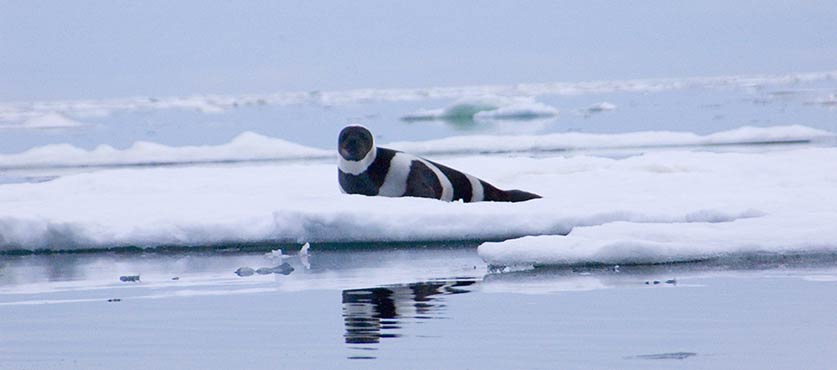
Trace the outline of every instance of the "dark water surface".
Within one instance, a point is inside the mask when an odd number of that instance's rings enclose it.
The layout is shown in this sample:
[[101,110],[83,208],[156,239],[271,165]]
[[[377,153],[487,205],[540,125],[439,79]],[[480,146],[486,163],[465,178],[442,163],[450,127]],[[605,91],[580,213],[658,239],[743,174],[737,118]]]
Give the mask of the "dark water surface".
[[[837,265],[832,257],[776,258],[676,265],[571,267],[489,272],[472,247],[382,248],[371,250],[319,249],[314,245],[309,256],[268,259],[261,253],[113,253],[0,257],[0,369],[287,368],[423,368],[446,369],[479,368],[687,368],[829,368],[837,359],[833,344],[837,342]],[[234,272],[241,267],[270,267],[288,262],[295,270],[288,275],[263,273],[239,278]],[[125,281],[119,278],[138,275],[139,281]]]

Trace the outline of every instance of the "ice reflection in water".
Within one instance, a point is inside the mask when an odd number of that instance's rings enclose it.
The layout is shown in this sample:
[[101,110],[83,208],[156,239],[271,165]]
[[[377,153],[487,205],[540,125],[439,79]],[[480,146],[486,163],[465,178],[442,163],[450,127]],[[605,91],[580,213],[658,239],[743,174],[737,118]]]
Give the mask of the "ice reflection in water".
[[[471,290],[467,288],[477,282],[472,279],[454,279],[412,283],[411,284],[347,290],[342,291],[343,314],[345,326],[345,343],[354,345],[379,343],[382,338],[396,338],[403,335],[399,332],[405,322],[442,318],[446,307],[443,296],[447,295],[467,293]],[[349,356],[355,359],[370,359],[375,357],[369,356]],[[351,347],[360,350],[375,350],[376,347]]]

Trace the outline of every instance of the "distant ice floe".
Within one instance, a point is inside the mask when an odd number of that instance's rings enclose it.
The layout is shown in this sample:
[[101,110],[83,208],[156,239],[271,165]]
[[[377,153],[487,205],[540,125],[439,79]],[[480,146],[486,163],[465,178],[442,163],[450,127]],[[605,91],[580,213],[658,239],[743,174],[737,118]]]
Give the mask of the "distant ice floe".
[[442,109],[421,110],[410,114],[404,115],[402,119],[408,121],[441,120],[448,121],[480,121],[503,120],[531,120],[555,117],[559,113],[558,109],[536,101],[532,98],[526,97],[483,96],[483,97],[459,99],[451,105]]
[[47,113],[40,115],[34,115],[25,119],[21,123],[4,124],[0,124],[0,130],[5,129],[30,129],[41,130],[64,129],[87,127],[91,126],[91,125],[74,120],[57,113]]
[[0,102],[0,122],[19,123],[36,116],[55,113],[77,117],[103,116],[120,111],[143,111],[173,109],[192,110],[205,113],[216,113],[239,107],[272,105],[277,106],[300,104],[314,104],[328,106],[373,101],[391,102],[396,101],[420,101],[432,99],[458,99],[484,96],[533,97],[552,95],[574,95],[619,92],[651,92],[695,88],[749,88],[773,85],[784,85],[837,79],[837,71],[797,73],[781,75],[746,75],[686,78],[569,82],[532,83],[527,84],[383,89],[361,89],[336,91],[286,92],[267,94],[226,95],[199,95],[176,97],[141,97],[86,100],[17,102]]
[[824,98],[819,99],[815,102],[818,104],[829,107],[837,107],[837,94],[830,94],[830,95]]
[[582,113],[589,116],[590,115],[614,110],[618,107],[615,104],[607,102],[601,102],[592,105],[582,110]]
[[268,137],[250,132],[243,132],[224,145],[187,146],[177,147],[142,141],[136,142],[130,147],[125,149],[117,149],[107,145],[101,145],[92,150],[87,150],[67,144],[52,144],[30,149],[19,154],[0,155],[0,168],[66,167],[77,166],[104,166],[223,162],[251,161],[283,159],[326,158],[334,156],[334,152],[300,145],[280,139]]
[[[456,154],[463,155],[483,153],[559,151],[599,149],[648,148],[661,148],[683,146],[704,146],[719,145],[810,142],[835,137],[832,133],[803,126],[747,127],[705,135],[683,132],[639,132],[620,134],[561,133],[541,135],[484,135],[462,136],[429,141],[384,143],[382,146],[422,155],[445,154]],[[245,131],[227,143],[219,145],[189,146],[178,147],[140,141],[125,149],[117,149],[104,144],[90,151],[67,144],[52,144],[34,148],[15,154],[0,154],[0,169],[145,165],[311,159],[320,160],[334,158],[337,153],[333,150],[310,147]]]
[[428,154],[524,152],[541,151],[560,151],[594,149],[608,149],[654,147],[697,146],[796,142],[808,142],[835,137],[833,133],[798,125],[789,126],[759,127],[744,127],[712,134],[702,135],[686,132],[673,132],[663,131],[614,134],[562,133],[539,135],[498,136],[484,135],[461,136],[421,142],[390,142],[389,146],[404,151]]
[[351,242],[499,240],[535,235],[544,235],[481,245],[478,253],[491,264],[648,263],[691,260],[746,253],[799,253],[837,250],[837,197],[833,197],[837,182],[837,147],[805,147],[763,152],[706,152],[679,150],[658,151],[622,159],[585,156],[535,158],[470,156],[446,159],[444,163],[504,188],[518,188],[542,194],[545,198],[522,203],[449,203],[426,199],[371,197],[341,194],[336,183],[336,165],[315,163],[280,163],[246,166],[205,166],[115,169],[65,176],[45,183],[0,185],[0,250],[29,249],[65,250],[127,246],[151,247],[165,245],[191,246],[251,242]]

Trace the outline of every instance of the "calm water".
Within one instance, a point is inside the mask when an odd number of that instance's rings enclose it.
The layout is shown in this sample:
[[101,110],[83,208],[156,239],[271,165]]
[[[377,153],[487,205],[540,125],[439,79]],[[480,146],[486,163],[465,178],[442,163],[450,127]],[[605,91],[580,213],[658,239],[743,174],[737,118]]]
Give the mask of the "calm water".
[[[830,368],[836,359],[837,262],[833,256],[821,256],[731,260],[681,265],[580,267],[490,272],[471,246],[327,250],[314,247],[307,258],[268,259],[260,253],[94,254],[2,257],[0,267],[0,369],[57,368],[99,369],[167,368],[546,368]],[[239,277],[233,272],[242,267],[271,267],[285,261],[296,269],[288,275],[273,274]],[[140,282],[120,282],[120,276],[140,275]]]

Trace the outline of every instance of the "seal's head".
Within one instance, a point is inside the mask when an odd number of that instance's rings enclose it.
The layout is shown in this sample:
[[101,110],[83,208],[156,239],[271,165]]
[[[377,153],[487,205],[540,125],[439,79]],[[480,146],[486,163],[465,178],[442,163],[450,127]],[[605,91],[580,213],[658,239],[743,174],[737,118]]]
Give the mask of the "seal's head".
[[354,125],[346,127],[340,132],[338,142],[338,151],[342,158],[349,161],[360,161],[366,157],[374,148],[374,138],[369,130],[362,126]]

